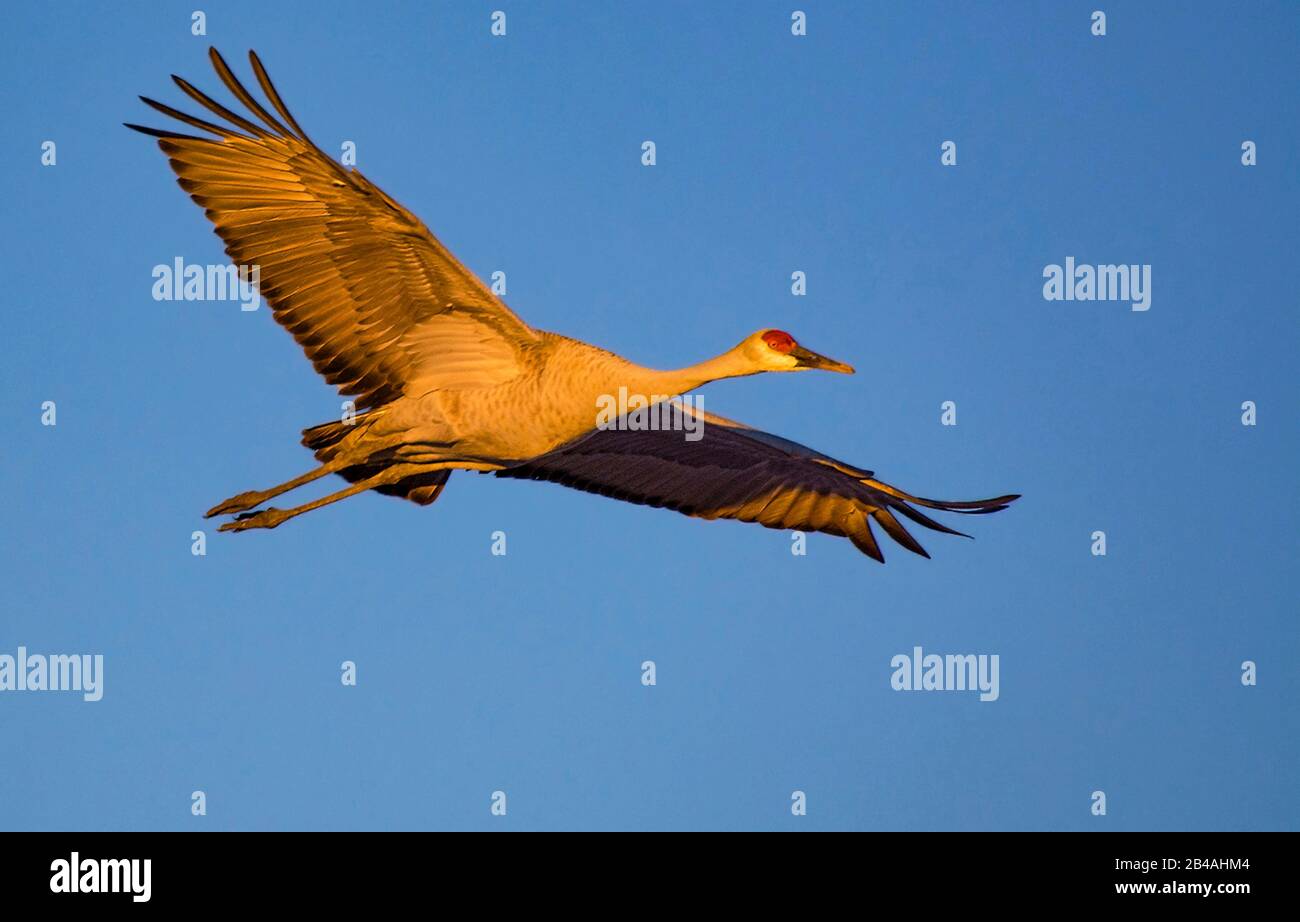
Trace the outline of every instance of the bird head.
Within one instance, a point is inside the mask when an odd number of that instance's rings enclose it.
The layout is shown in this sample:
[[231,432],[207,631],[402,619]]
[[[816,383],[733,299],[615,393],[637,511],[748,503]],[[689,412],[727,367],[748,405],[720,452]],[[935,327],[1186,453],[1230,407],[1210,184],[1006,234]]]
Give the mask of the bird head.
[[782,330],[769,328],[757,331],[738,345],[738,351],[760,371],[783,372],[817,369],[853,375],[853,367],[802,347],[791,335]]

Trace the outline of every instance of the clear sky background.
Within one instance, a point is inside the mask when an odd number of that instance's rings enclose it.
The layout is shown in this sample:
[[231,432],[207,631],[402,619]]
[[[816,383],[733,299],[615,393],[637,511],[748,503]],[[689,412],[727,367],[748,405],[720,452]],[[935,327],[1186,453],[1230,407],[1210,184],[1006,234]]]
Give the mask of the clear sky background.
[[[24,829],[548,829],[1295,829],[1300,821],[1297,344],[1299,6],[1293,3],[517,3],[492,3],[10,5],[3,37],[4,331],[0,653],[103,653],[104,700],[55,693],[0,692],[0,827]],[[976,541],[926,534],[929,562],[889,544],[883,568],[842,540],[813,535],[799,558],[787,533],[636,507],[550,485],[457,474],[432,508],[367,494],[266,532],[222,535],[200,513],[228,495],[277,483],[311,467],[298,430],[338,416],[339,402],[264,308],[152,300],[153,265],[224,262],[221,245],[152,142],[119,123],[164,124],[135,94],[195,110],[167,78],[172,71],[226,98],[205,57],[212,43],[252,82],[244,52],[256,48],[299,121],[328,152],[354,140],[360,169],[418,215],[480,276],[507,271],[509,304],[528,321],[661,368],[692,363],[771,325],[858,368],[858,375],[767,375],[706,388],[706,408],[803,442],[923,495],[960,499],[1023,492],[1011,511],[958,522]],[[999,654],[1002,697],[892,691],[890,658],[920,644],[927,652]],[[1070,256],[1082,263],[1152,264],[1152,306],[1043,300],[1042,267]],[[808,36],[790,35],[793,7],[808,11]],[[207,37],[189,34],[194,6],[207,10]],[[1107,10],[1107,36],[1091,36],[1089,12]],[[190,533],[208,530],[207,556],[192,556]],[[489,815],[494,790],[508,793],[508,816]],[[940,166],[942,141],[958,143],[958,165]],[[488,33],[496,8],[508,12],[506,37]],[[193,790],[207,792],[208,816],[190,815]],[[791,816],[792,791],[807,792],[808,816]],[[808,273],[807,296],[790,295],[792,271]],[[1242,141],[1258,144],[1258,166],[1241,166]],[[342,661],[357,662],[358,686],[340,684]],[[656,661],[658,686],[641,686],[642,661]],[[1258,686],[1242,686],[1242,661],[1258,663]],[[40,165],[43,140],[57,142],[57,166]],[[57,427],[40,425],[45,400],[57,401]],[[645,139],[657,142],[657,166],[639,163]],[[508,533],[508,555],[490,555],[495,530]],[[1240,424],[1245,400],[1258,404],[1258,426]],[[1108,555],[1091,555],[1093,531],[1106,531]],[[1108,795],[1106,817],[1089,812],[1095,790]],[[958,406],[956,427],[939,424],[946,400]]]

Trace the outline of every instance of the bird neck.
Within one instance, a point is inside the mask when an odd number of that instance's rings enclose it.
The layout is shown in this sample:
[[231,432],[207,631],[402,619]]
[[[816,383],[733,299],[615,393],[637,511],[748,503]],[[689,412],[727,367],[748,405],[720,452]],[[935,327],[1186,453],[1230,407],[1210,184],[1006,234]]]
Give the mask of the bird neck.
[[677,369],[660,371],[645,369],[647,377],[646,384],[658,393],[675,394],[684,394],[713,381],[755,374],[759,372],[736,348],[692,366]]

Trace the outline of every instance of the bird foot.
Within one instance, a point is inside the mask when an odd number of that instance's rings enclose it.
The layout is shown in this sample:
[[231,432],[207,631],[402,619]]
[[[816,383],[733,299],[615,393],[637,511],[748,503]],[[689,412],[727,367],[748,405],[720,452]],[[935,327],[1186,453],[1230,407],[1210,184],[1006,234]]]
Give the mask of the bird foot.
[[240,531],[255,528],[274,528],[291,516],[285,511],[274,507],[252,513],[245,513],[238,516],[236,520],[224,523],[220,526],[219,531]]
[[234,496],[213,507],[205,513],[205,518],[210,518],[215,516],[239,512],[250,509],[263,501],[265,497],[261,491],[249,491]]

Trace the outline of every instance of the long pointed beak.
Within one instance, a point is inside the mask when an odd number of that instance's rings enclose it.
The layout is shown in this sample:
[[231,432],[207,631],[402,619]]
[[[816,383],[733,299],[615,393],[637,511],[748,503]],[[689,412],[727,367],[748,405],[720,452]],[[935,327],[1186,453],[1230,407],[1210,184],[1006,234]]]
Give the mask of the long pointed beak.
[[789,354],[796,358],[798,362],[797,368],[804,369],[814,369],[846,374],[855,374],[855,369],[851,366],[812,351],[797,345]]

